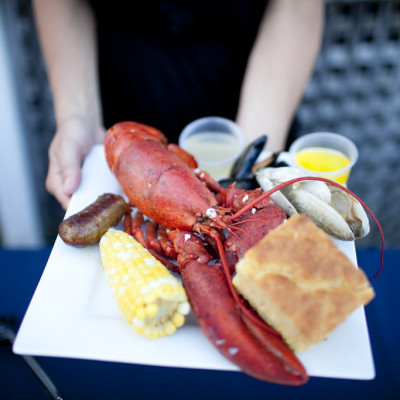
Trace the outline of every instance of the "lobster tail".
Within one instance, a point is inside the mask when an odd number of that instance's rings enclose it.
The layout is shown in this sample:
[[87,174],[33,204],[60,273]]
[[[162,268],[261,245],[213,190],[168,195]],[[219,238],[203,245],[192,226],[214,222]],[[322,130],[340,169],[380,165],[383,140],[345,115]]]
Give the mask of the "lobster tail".
[[112,126],[106,133],[104,141],[106,160],[108,165],[112,172],[114,172],[122,153],[127,150],[133,141],[138,140],[151,140],[167,145],[167,139],[161,131],[157,129],[137,122],[126,121],[124,122],[120,122]]

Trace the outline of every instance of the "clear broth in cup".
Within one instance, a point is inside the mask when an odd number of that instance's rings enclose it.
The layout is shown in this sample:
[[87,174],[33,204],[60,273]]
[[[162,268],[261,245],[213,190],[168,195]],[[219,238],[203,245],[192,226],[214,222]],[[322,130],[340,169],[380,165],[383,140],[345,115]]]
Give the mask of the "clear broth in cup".
[[[212,132],[208,132],[201,132],[188,138],[185,143],[185,149],[195,157],[198,162],[199,168],[208,172],[212,176],[218,179],[224,178],[228,176],[232,167],[235,157],[240,149],[240,144],[235,137],[224,133]],[[223,162],[214,160],[224,160]]]
[[236,123],[228,119],[220,117],[211,117],[199,118],[187,125],[181,133],[179,140],[179,146],[194,156],[200,169],[209,173],[213,178],[217,180],[228,177],[233,164],[236,159],[240,154],[244,145],[244,135]]

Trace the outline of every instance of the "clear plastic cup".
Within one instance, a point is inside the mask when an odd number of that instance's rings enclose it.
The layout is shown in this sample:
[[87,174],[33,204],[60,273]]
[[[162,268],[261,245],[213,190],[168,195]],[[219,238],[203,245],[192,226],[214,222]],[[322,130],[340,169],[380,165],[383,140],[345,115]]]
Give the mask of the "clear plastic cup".
[[179,143],[180,147],[192,154],[198,163],[199,168],[209,173],[213,178],[218,180],[228,177],[233,164],[242,151],[244,146],[244,135],[236,123],[228,119],[220,117],[205,117],[189,123],[180,134]]
[[316,132],[302,136],[293,142],[289,149],[289,152],[295,165],[317,176],[336,181],[342,184],[346,184],[351,170],[358,158],[358,151],[356,146],[351,140],[344,136],[336,133],[326,132]]

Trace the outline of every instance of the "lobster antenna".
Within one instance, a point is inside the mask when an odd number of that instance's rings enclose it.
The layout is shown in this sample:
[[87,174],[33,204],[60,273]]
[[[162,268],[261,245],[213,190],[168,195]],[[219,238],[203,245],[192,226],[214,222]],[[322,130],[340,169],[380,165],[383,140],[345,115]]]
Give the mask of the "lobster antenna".
[[267,191],[257,198],[253,200],[232,216],[232,220],[239,218],[243,214],[250,209],[260,201],[268,197],[272,194],[281,189],[291,184],[301,181],[306,181],[311,180],[320,181],[331,184],[343,190],[349,194],[357,200],[364,208],[372,218],[376,224],[379,230],[381,238],[382,243],[381,260],[381,264],[379,269],[373,277],[369,279],[371,281],[377,277],[381,273],[383,269],[384,259],[384,250],[385,244],[383,231],[381,225],[376,217],[365,203],[356,195],[347,188],[337,182],[325,178],[319,177],[315,177],[309,176],[307,177],[301,177],[292,179],[282,183]]
[[251,312],[244,304],[233,285],[227,261],[226,260],[222,242],[219,236],[217,234],[215,237],[217,243],[218,251],[220,255],[224,273],[229,287],[232,295],[235,301],[238,305],[241,311],[257,326],[261,329],[265,331],[279,339],[282,339],[282,335],[267,324],[260,318],[256,315]]

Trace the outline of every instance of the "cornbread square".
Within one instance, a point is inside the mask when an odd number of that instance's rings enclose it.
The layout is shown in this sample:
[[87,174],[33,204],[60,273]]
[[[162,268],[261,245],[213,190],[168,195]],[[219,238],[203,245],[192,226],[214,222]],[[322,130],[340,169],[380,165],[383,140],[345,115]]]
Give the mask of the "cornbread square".
[[299,214],[291,217],[285,222],[270,232],[259,242],[245,253],[244,257],[237,263],[233,283],[236,288],[249,302],[264,320],[282,334],[284,339],[294,352],[304,351],[323,340],[357,308],[370,302],[374,298],[375,293],[363,271],[355,267],[345,254],[341,252],[325,232],[316,226],[306,214]]

